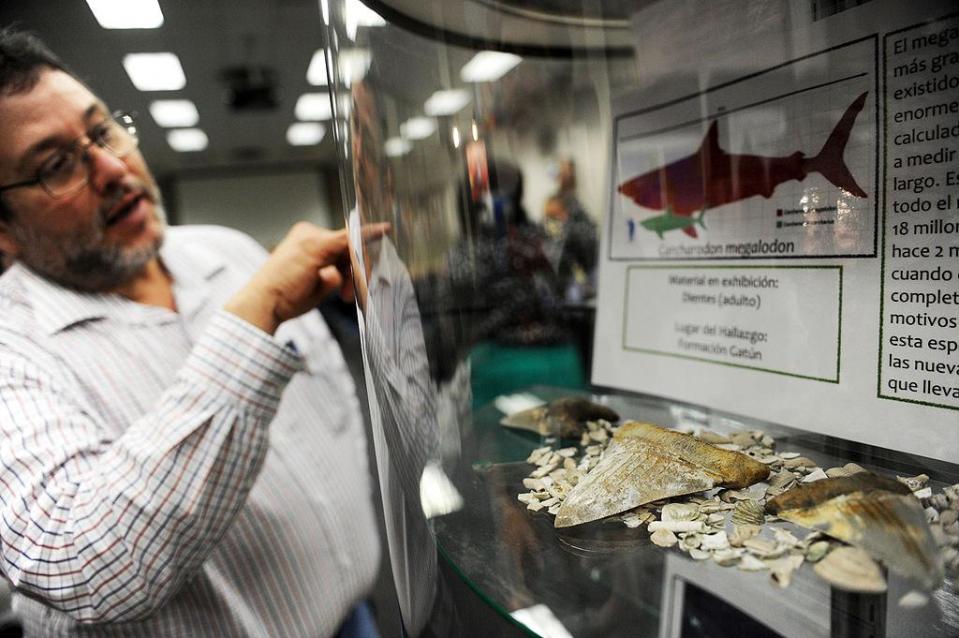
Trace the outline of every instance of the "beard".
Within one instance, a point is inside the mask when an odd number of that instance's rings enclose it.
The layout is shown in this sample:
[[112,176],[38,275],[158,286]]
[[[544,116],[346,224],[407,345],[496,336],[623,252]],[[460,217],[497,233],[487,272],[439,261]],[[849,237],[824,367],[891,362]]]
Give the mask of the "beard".
[[[92,223],[69,234],[55,235],[18,224],[10,224],[9,232],[20,248],[16,259],[39,274],[63,286],[85,292],[108,292],[132,280],[144,271],[145,266],[158,255],[164,238],[162,232],[149,245],[133,248],[108,243],[106,216],[107,211],[129,191],[119,193],[102,207]],[[145,196],[154,202],[154,211],[163,228],[166,224],[165,212],[156,189],[144,187]]]

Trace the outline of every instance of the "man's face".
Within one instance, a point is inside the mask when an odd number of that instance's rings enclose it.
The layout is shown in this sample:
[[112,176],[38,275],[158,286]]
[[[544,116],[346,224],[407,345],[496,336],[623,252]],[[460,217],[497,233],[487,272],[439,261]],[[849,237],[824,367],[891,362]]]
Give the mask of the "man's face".
[[391,184],[390,175],[383,169],[384,153],[381,127],[379,122],[375,98],[369,87],[364,82],[357,82],[352,87],[353,108],[350,115],[352,154],[354,181],[358,199],[357,206],[365,217],[364,221],[380,220],[389,214]]
[[[90,173],[89,182],[74,192],[54,199],[39,185],[13,189],[2,194],[13,220],[0,224],[0,249],[49,278],[70,287],[93,291],[108,291],[134,279],[156,255],[162,240],[165,221],[157,187],[138,149],[121,159],[101,147],[91,145],[86,160]],[[55,153],[70,146],[74,141],[89,142],[88,132],[110,116],[104,104],[72,76],[57,70],[44,70],[35,88],[25,93],[0,97],[0,185],[33,179],[39,167]]]

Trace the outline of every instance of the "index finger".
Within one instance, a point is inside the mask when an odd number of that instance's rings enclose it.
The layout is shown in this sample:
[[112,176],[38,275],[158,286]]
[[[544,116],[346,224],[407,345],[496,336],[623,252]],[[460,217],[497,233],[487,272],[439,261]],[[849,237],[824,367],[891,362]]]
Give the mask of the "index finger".
[[376,223],[363,224],[361,227],[361,235],[364,242],[379,239],[381,238],[391,230],[391,224],[388,222],[380,222]]

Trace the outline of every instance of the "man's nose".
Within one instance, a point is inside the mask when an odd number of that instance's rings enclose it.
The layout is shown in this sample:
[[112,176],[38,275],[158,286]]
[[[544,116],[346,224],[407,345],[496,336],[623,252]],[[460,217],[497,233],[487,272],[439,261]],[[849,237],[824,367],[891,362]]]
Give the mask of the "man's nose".
[[90,174],[90,182],[93,188],[99,193],[103,193],[114,183],[124,177],[127,167],[123,160],[110,151],[93,143],[86,150]]

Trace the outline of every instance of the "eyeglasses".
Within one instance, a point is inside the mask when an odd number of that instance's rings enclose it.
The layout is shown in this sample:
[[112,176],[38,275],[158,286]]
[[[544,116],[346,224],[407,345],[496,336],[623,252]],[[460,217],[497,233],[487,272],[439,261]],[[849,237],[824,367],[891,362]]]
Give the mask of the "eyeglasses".
[[0,187],[0,193],[17,188],[40,185],[52,198],[62,197],[77,191],[89,182],[91,168],[88,159],[89,147],[95,145],[108,151],[118,158],[123,158],[138,147],[138,137],[133,117],[130,113],[117,112],[90,129],[87,134],[88,141],[76,140],[72,144],[59,148],[43,162],[32,179]]

